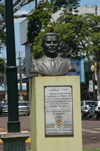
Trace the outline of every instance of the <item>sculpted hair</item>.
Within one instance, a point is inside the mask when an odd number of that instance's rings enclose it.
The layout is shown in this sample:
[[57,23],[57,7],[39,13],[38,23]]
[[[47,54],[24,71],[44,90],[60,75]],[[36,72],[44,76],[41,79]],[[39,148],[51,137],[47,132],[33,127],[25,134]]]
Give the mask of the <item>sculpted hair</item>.
[[54,33],[45,33],[47,34],[43,35],[42,40],[42,46],[45,41],[46,36],[56,36],[58,41],[58,35],[57,34],[53,32]]

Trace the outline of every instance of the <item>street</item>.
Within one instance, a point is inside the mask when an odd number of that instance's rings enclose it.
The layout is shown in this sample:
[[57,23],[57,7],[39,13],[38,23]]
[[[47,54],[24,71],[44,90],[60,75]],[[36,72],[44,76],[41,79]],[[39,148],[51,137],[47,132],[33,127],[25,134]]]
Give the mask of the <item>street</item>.
[[82,121],[82,136],[83,144],[83,148],[100,148],[100,119],[98,120],[97,120],[93,118],[87,119],[89,118],[83,118]]
[[[19,116],[19,120],[21,125],[21,131],[27,131],[25,130],[30,131],[30,117],[28,116]],[[0,129],[7,129],[8,115],[9,114],[4,114],[0,115]]]
[[[93,118],[89,119],[87,118],[83,118],[82,121],[82,134],[83,144],[83,148],[100,148],[100,119],[98,120],[97,120]],[[24,130],[30,131],[30,117],[28,116],[19,116],[19,120],[21,123],[21,131],[26,131]],[[7,114],[4,114],[0,115],[0,132],[2,132],[7,131],[7,126],[8,116]],[[0,151],[3,151],[3,144],[4,143],[0,142]],[[27,143],[26,144],[26,149],[30,149],[30,142],[29,142]]]

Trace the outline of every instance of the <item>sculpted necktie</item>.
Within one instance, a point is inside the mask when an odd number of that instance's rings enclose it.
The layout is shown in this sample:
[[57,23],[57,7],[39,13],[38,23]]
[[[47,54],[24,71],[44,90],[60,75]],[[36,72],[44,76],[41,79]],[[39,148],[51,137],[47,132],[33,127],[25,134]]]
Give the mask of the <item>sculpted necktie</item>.
[[52,69],[56,69],[56,66],[55,59],[51,59],[51,65]]

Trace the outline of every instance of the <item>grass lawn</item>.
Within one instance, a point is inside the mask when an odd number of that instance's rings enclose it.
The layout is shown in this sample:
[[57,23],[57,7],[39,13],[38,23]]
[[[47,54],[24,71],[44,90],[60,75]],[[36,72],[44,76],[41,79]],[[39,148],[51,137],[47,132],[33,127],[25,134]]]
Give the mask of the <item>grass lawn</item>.
[[94,148],[90,149],[92,148],[88,149],[90,148],[86,149],[88,148],[84,148],[83,151],[100,151],[100,148],[95,148],[97,149]]

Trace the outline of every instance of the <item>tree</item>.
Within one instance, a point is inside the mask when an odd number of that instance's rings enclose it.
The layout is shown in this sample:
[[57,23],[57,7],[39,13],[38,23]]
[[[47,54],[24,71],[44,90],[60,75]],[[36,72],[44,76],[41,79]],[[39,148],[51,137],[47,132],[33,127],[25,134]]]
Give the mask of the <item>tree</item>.
[[[55,32],[58,33],[59,39],[59,51],[60,55],[62,55],[64,57],[70,57],[74,56],[73,57],[77,56],[78,53],[80,49],[79,46],[79,39],[80,38],[76,37],[76,29],[78,33],[81,28],[81,26],[77,26],[80,21],[80,19],[78,22],[78,18],[75,24],[71,23],[72,21],[76,20],[77,16],[72,14],[72,11],[74,11],[74,8],[72,7],[66,7],[63,11],[63,12],[58,19],[57,22],[53,22],[52,25],[54,29]],[[43,50],[41,45],[42,41],[42,37],[44,33],[48,32],[47,28],[45,28],[45,32],[41,32],[38,37],[36,37],[33,43],[33,56],[36,58],[38,58],[43,55]],[[82,25],[82,20],[81,23]],[[75,10],[76,12],[76,9]],[[81,16],[80,17],[81,19]]]
[[47,26],[48,22],[50,22],[51,17],[52,19],[52,14],[61,9],[61,8],[65,8],[65,6],[69,6],[73,9],[69,10],[71,11],[77,7],[79,3],[77,3],[81,0],[74,0],[76,1],[68,0],[50,0],[49,2],[42,6],[41,4],[38,9],[35,11],[34,16],[28,17],[29,22],[28,23],[28,39],[30,43],[31,41],[31,44],[34,40],[34,39],[38,34],[41,30],[42,29],[46,26]]
[[[52,0],[50,2],[45,4],[44,7],[41,7],[40,5],[39,9],[35,10],[37,11],[35,12],[33,17],[29,17],[28,20],[29,20],[28,25],[28,38],[29,42],[34,42],[35,37],[38,36],[39,32],[44,28],[45,28],[52,17],[52,14],[56,11],[62,8],[63,8],[64,10],[66,5],[68,10],[71,14],[73,10],[76,11],[76,8],[78,5],[79,0],[75,0],[74,2],[70,0],[59,0],[59,4],[58,1]],[[35,49],[32,51],[35,51],[36,48],[38,47],[39,51],[38,49],[39,53],[36,52],[36,53],[33,52],[34,55],[34,56],[34,57],[38,58],[39,56],[43,55],[43,51],[41,51],[42,47],[40,50],[38,46],[37,46],[33,43],[33,46],[32,47],[34,47],[34,44],[35,46]],[[36,57],[35,55],[35,53],[36,54]]]
[[0,74],[3,73],[4,73],[4,64],[5,60],[2,58],[0,58]]
[[[0,4],[0,15],[1,15],[0,19],[4,17],[5,13],[5,8],[3,4]],[[4,31],[2,31],[2,42],[5,43],[6,43],[6,35]],[[3,23],[0,27],[0,31],[3,26]],[[1,38],[1,33],[0,35],[0,40]]]
[[[70,12],[72,12],[71,7],[66,7],[68,8],[64,9],[57,21],[52,24],[53,27],[56,33],[58,33],[59,39],[59,53],[64,57],[73,58],[77,58],[78,55],[82,53],[86,53],[87,56],[90,63],[91,65],[93,60],[92,61],[90,57],[91,55],[95,56],[95,60],[100,60],[100,31],[99,27],[100,21],[100,16],[96,16],[93,14],[87,14],[83,16],[81,15],[74,15]],[[43,50],[41,46],[42,41],[41,40],[44,33],[47,32],[47,29],[45,29],[45,32],[43,33],[44,32],[39,33],[38,37],[35,38],[33,44],[33,56],[36,58],[38,58],[43,55]]]
[[96,16],[93,14],[86,14],[86,15],[82,17],[83,23],[82,28],[80,32],[80,44],[82,52],[85,52],[88,59],[90,63],[91,66],[93,63],[93,61],[90,56],[94,56],[93,60],[94,58],[97,62],[98,61],[100,60],[100,28],[99,30],[100,22],[100,16]]
[[51,18],[51,16],[53,12],[53,8],[54,8],[52,4],[48,2],[49,3],[47,3],[44,5],[40,5],[36,11],[35,10],[34,16],[28,17],[28,39],[31,44],[33,42],[35,37],[39,35],[38,34],[41,30],[42,29],[46,26],[47,26],[47,25],[49,22]]
[[51,0],[51,1],[54,5],[54,12],[55,12],[62,8],[66,8],[66,5],[68,8],[68,6],[76,8],[78,5],[79,7],[79,4],[80,0],[73,0],[75,1],[71,0]]
[[[39,0],[37,3],[37,0],[17,0],[13,3],[13,6],[14,18],[27,17],[32,16],[36,10],[39,6],[40,5],[42,5],[46,3],[48,1],[46,0]],[[4,0],[1,0],[0,3],[0,37],[4,40],[3,36],[4,38],[4,30],[6,26],[6,22],[5,24],[6,19],[5,15],[5,11],[4,6],[5,8],[5,4]],[[32,2],[33,1],[34,1],[35,5],[35,6],[32,11],[28,14],[15,14],[15,12],[16,12],[22,8],[24,6]]]
[[25,73],[26,69],[26,65],[25,58],[23,58],[21,62],[21,65],[23,73]]

